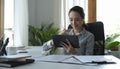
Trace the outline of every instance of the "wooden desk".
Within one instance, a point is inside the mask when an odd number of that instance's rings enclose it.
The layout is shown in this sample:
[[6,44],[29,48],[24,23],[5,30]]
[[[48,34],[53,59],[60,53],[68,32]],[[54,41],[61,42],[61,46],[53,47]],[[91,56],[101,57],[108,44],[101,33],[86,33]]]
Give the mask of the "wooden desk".
[[[16,67],[12,68],[8,68],[0,67],[0,69],[115,69],[113,68],[118,69],[120,69],[120,60],[116,58],[115,60],[117,60],[115,61],[119,63],[117,64],[108,64],[93,66],[82,65],[68,64],[57,63],[43,62],[35,61],[34,63],[26,65]],[[28,53],[25,54],[29,54],[33,56],[34,57],[38,57],[42,56],[41,53],[41,49],[42,51],[41,47],[31,47],[28,49]]]

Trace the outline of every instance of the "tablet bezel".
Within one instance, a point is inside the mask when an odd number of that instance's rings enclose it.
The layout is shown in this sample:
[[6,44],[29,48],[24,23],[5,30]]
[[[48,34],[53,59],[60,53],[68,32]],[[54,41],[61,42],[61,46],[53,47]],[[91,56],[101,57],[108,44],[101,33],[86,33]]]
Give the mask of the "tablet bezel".
[[55,47],[64,47],[62,46],[61,46],[61,42],[63,42],[67,43],[66,39],[68,39],[70,42],[73,48],[79,48],[79,41],[78,36],[74,35],[53,35],[52,37]]

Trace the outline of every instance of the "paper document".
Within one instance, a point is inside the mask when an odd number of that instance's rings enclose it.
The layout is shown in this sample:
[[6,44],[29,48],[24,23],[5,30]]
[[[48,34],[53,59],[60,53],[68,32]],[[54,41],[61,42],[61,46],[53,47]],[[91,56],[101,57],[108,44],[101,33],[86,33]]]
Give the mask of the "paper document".
[[72,57],[72,58],[67,59],[61,62],[64,62],[62,63],[74,64],[83,64],[83,63],[77,60]]
[[113,62],[113,61],[111,57],[112,56],[73,56],[82,62],[86,63],[87,62],[103,62],[104,61],[109,62]]
[[[42,56],[44,57],[35,58],[36,61],[42,61],[47,62],[51,62],[64,63],[75,64],[107,64],[107,62],[114,62],[111,57],[113,56],[83,56],[69,55],[50,55],[48,56]],[[110,63],[108,64],[112,64],[114,63]],[[94,62],[95,63],[93,63],[93,62]]]
[[41,61],[54,62],[60,62],[66,59],[70,58],[70,56],[64,55],[48,55],[50,56],[46,56],[35,58],[36,61]]

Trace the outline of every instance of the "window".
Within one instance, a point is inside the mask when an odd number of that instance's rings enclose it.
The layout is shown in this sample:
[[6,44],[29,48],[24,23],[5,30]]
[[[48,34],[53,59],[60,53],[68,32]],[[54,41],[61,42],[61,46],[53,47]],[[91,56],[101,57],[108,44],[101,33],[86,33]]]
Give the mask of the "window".
[[102,21],[104,23],[105,35],[108,35],[116,33],[120,33],[120,8],[119,10],[120,3],[119,5],[120,1],[120,0],[97,0],[97,21]]
[[9,37],[10,41],[8,46],[28,46],[28,0],[5,0],[5,18],[4,16],[5,20],[5,26],[4,24],[5,28],[4,28],[5,30],[5,36],[6,38]]
[[13,45],[13,32],[14,18],[14,0],[4,0],[5,2],[4,15],[4,30],[5,38],[9,37],[9,45]]

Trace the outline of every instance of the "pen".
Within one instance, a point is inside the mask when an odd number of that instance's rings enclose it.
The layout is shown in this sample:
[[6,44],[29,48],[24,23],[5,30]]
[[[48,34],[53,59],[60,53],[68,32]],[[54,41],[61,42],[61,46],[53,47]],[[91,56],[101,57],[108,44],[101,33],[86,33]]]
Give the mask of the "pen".
[[92,63],[102,64],[106,64],[108,62],[104,61],[92,61]]
[[103,64],[115,64],[115,62],[111,62],[103,61],[92,61],[92,63]]

